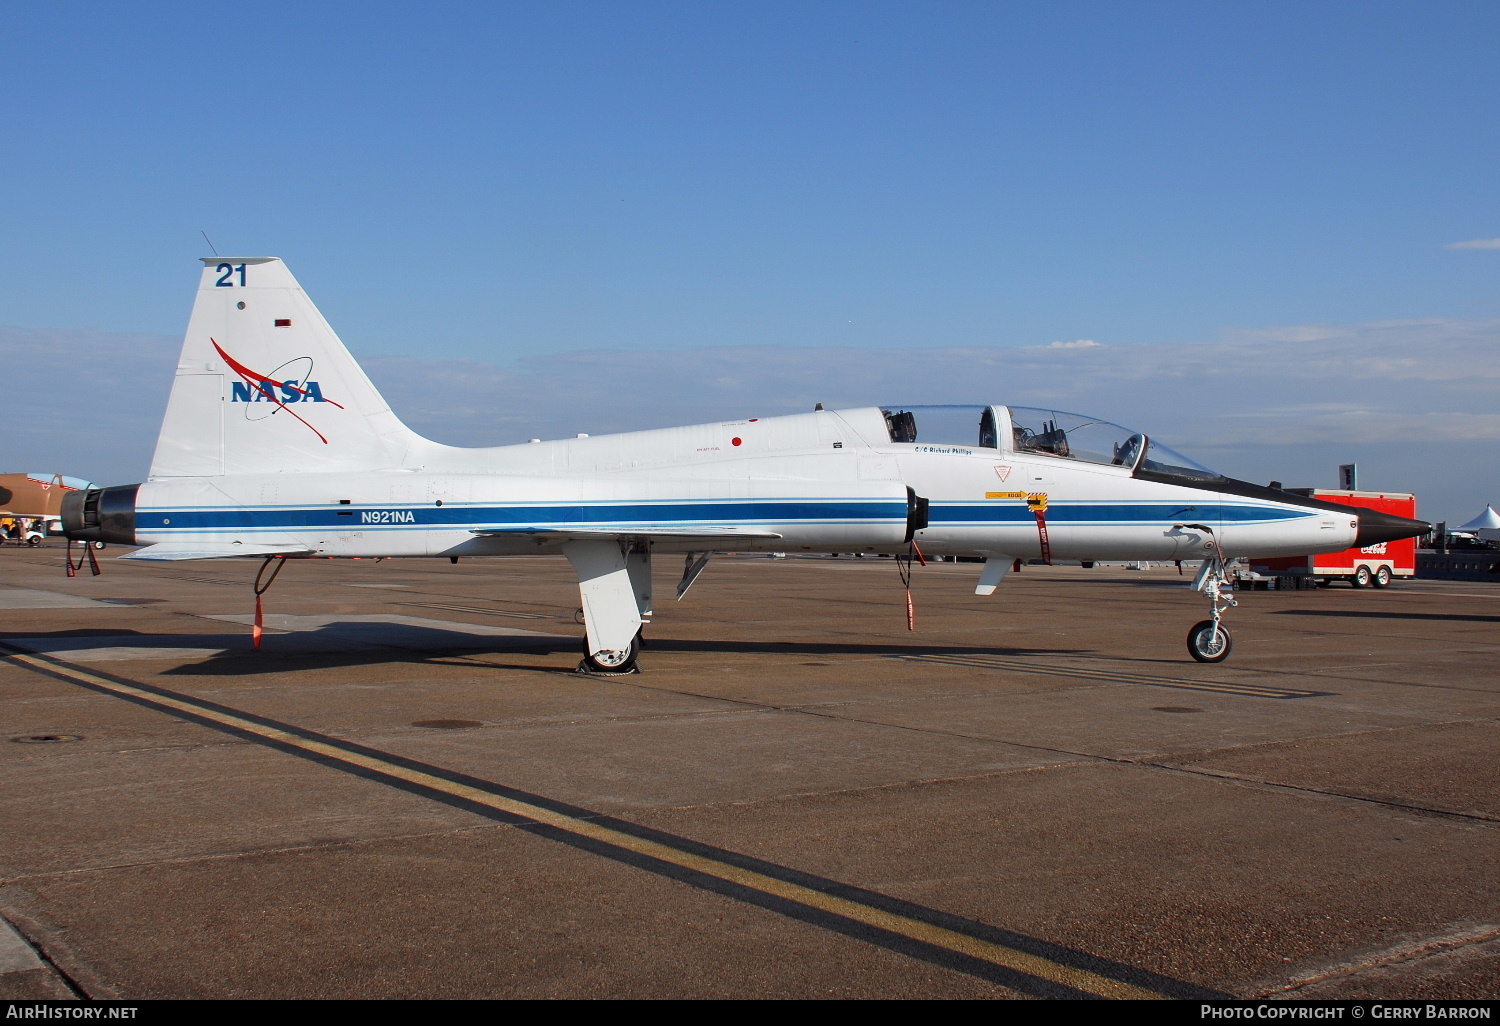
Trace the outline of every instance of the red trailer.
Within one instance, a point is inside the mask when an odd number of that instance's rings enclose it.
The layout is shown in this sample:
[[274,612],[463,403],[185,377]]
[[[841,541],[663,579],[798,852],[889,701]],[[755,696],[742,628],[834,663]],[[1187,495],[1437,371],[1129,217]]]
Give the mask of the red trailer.
[[[1315,579],[1321,587],[1335,580],[1346,580],[1356,587],[1387,587],[1394,578],[1415,577],[1417,539],[1410,538],[1334,553],[1253,560],[1252,569],[1259,574],[1270,576],[1303,576]],[[1291,492],[1342,505],[1361,507],[1412,519],[1416,519],[1416,499],[1413,493],[1338,490],[1332,489],[1287,489]]]

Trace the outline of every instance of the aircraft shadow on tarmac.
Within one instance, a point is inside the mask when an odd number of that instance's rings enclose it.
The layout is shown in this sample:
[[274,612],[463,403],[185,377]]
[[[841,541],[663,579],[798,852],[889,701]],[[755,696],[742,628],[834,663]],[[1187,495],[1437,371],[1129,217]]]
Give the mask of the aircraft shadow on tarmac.
[[1275,615],[1321,616],[1326,617],[1442,621],[1462,621],[1492,623],[1500,622],[1500,616],[1480,614],[1451,614],[1360,610],[1292,609],[1274,611]]
[[[246,651],[247,640],[239,636],[235,649],[164,671],[163,676],[239,675],[284,672],[296,666],[328,668],[373,665],[395,662],[416,662],[451,665],[454,657],[519,653],[576,657],[581,651],[580,638],[566,637],[554,639],[516,639],[508,643],[487,645],[465,638],[463,645],[446,644],[435,638],[425,651],[413,647],[370,649],[355,651],[292,651],[275,647],[284,636],[267,638],[262,652]],[[1030,656],[1069,656],[1089,654],[1076,651],[962,646],[901,645],[885,643],[821,643],[648,639],[642,649],[643,668],[649,671],[651,653],[697,653],[727,655],[771,654],[798,657],[835,656],[883,656],[921,654],[979,655],[1019,657]],[[485,669],[574,673],[574,660],[555,666],[485,662]],[[466,666],[480,668],[480,664],[465,662]]]
[[[0,639],[17,648],[103,668],[136,660],[181,660],[181,665],[162,671],[163,675],[242,675],[284,672],[296,665],[324,667],[358,666],[411,661],[441,663],[457,655],[579,653],[581,639],[570,635],[522,633],[494,635],[378,621],[351,622],[334,619],[311,630],[266,634],[261,651],[253,651],[248,634],[153,634],[124,630],[80,630],[0,633]],[[730,655],[838,656],[975,655],[1014,657],[1083,656],[1094,654],[1083,650],[951,645],[935,645],[914,640],[911,644],[884,642],[803,642],[739,640],[694,640],[647,637],[642,653],[696,653]],[[496,668],[572,671],[572,664],[565,667],[488,664]]]
[[304,618],[319,621],[309,628],[267,632],[261,652],[254,651],[249,634],[158,634],[127,630],[83,630],[0,633],[7,646],[77,663],[105,666],[140,660],[173,660],[183,664],[166,672],[184,674],[209,672],[252,673],[259,662],[269,671],[286,671],[288,659],[320,665],[356,665],[455,653],[576,651],[579,643],[573,636],[462,625],[450,630],[411,618],[356,618],[346,621],[333,617]]
[[989,646],[934,645],[916,640],[909,644],[885,642],[858,643],[852,642],[806,642],[656,639],[647,638],[642,648],[643,652],[699,652],[753,654],[855,655],[871,656],[928,654],[1012,656],[1074,656],[1093,654],[1082,650],[1064,649],[1012,648]]

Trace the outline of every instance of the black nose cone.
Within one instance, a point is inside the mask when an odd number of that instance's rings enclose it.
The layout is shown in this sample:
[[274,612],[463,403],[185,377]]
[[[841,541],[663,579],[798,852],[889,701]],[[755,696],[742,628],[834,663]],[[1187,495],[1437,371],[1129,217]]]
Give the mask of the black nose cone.
[[1358,527],[1354,547],[1359,548],[1423,535],[1431,530],[1431,525],[1426,522],[1397,516],[1373,510],[1355,507],[1358,511]]

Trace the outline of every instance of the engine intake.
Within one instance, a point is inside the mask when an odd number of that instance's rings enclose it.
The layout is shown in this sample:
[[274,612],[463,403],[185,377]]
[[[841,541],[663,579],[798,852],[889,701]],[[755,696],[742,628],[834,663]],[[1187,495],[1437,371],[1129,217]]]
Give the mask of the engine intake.
[[67,493],[63,498],[61,516],[65,536],[69,539],[90,542],[110,542],[127,545],[135,545],[136,498],[140,484]]

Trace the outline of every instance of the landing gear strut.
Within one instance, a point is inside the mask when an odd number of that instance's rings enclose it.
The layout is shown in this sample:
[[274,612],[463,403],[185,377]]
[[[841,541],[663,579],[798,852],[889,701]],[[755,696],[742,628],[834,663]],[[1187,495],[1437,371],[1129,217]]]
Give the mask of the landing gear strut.
[[1192,657],[1199,662],[1212,663],[1223,661],[1232,651],[1232,636],[1220,621],[1224,611],[1238,604],[1232,593],[1232,584],[1225,571],[1225,566],[1221,555],[1206,559],[1195,583],[1196,588],[1206,594],[1210,601],[1211,618],[1198,622],[1188,633],[1187,646]]

